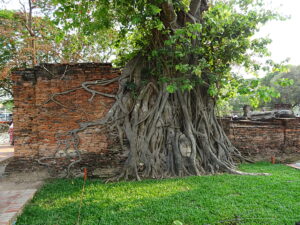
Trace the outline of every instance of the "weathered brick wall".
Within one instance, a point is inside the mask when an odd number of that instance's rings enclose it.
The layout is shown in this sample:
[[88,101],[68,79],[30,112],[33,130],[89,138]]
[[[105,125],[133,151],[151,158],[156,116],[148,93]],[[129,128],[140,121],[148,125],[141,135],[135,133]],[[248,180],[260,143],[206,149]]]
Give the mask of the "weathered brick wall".
[[[19,70],[14,72],[12,76],[14,84],[13,88],[15,105],[14,112],[15,156],[20,157],[36,157],[51,156],[58,149],[57,139],[67,139],[66,131],[79,127],[78,123],[96,120],[104,116],[113,104],[114,99],[96,95],[91,102],[88,101],[91,96],[90,92],[80,89],[54,98],[60,103],[48,101],[51,95],[69,90],[80,86],[82,82],[112,78],[120,75],[119,70],[113,69],[110,64],[98,64],[86,63],[84,64],[65,65],[63,64],[39,66],[33,69]],[[97,154],[101,155],[107,152],[109,147],[109,135],[98,127],[92,127],[80,133],[80,150],[84,153],[88,153],[93,155]],[[99,91],[107,93],[115,93],[118,88],[118,83],[113,83],[107,86],[90,86]],[[59,149],[58,154],[63,153],[63,149],[66,145],[61,145]]]
[[276,119],[268,121],[228,121],[223,125],[227,127],[226,129],[228,136],[234,145],[241,151],[243,155],[256,161],[269,160],[272,156],[276,157],[277,161],[293,161],[300,160],[300,118],[295,118],[293,119]]
[[[14,84],[13,88],[15,105],[14,112],[15,154],[18,159],[11,163],[8,168],[20,167],[28,165],[23,158],[40,158],[44,156],[50,156],[58,150],[58,155],[64,156],[63,151],[66,145],[57,145],[58,139],[68,140],[66,132],[79,127],[79,123],[96,120],[102,118],[112,106],[114,99],[96,95],[90,103],[91,94],[81,89],[62,95],[56,96],[57,102],[49,101],[51,95],[79,87],[82,82],[112,78],[120,75],[120,71],[112,68],[111,64],[100,64],[86,63],[72,65],[62,64],[38,66],[32,69],[20,70],[15,71],[12,76]],[[281,161],[288,160],[300,160],[300,119],[278,119],[264,122],[242,121],[222,121],[227,134],[235,146],[247,157],[256,160],[269,160],[272,155]],[[122,152],[108,132],[103,130],[99,127],[92,127],[80,133],[80,141],[79,149],[84,153],[82,162],[78,164],[79,168],[83,167],[94,168],[100,165],[101,169],[120,167],[124,159]],[[113,83],[107,86],[94,86],[99,92],[114,93],[118,90],[118,83]],[[68,151],[74,151],[71,146]],[[105,173],[102,169],[101,174]]]

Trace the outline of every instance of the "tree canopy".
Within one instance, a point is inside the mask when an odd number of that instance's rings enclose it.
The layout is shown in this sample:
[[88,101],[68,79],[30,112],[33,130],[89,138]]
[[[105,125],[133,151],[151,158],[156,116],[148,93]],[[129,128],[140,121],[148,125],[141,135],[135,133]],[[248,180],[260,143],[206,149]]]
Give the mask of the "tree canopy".
[[[178,89],[191,89],[195,84],[195,80],[189,75],[195,75],[199,81],[208,83],[210,96],[225,96],[231,94],[230,90],[235,89],[238,85],[237,78],[230,72],[233,66],[241,65],[251,71],[258,71],[262,66],[252,57],[257,56],[264,56],[269,54],[266,47],[271,41],[267,38],[252,38],[263,24],[272,19],[280,18],[277,14],[269,10],[264,9],[263,1],[252,0],[242,1],[238,0],[218,1],[191,1],[187,0],[181,1],[109,1],[103,0],[95,2],[87,1],[74,1],[52,0],[56,7],[57,23],[63,25],[67,30],[76,28],[85,34],[89,35],[112,28],[118,31],[114,44],[118,47],[119,55],[123,64],[133,57],[138,54],[144,54],[156,64],[149,73],[159,75],[168,85],[168,91],[172,92]],[[165,67],[170,68],[170,77],[161,77],[161,70]],[[191,55],[197,56],[196,62],[191,63],[186,59]],[[202,7],[202,11],[206,11],[201,15],[193,15],[194,11],[200,10],[196,7]],[[202,76],[203,73],[209,73],[209,76]]]

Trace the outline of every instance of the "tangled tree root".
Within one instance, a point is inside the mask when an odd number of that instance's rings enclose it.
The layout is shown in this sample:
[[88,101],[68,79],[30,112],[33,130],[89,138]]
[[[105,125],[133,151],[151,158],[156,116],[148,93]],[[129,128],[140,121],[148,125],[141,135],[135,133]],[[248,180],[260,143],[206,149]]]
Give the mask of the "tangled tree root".
[[[128,154],[123,170],[108,181],[117,181],[121,179],[141,180],[143,178],[160,178],[196,175],[213,174],[224,172],[241,175],[269,175],[262,173],[246,173],[236,170],[233,158],[244,160],[239,152],[230,142],[215,115],[215,102],[200,87],[196,87],[192,90],[183,92],[179,91],[172,94],[166,91],[166,86],[157,82],[148,80],[146,85],[140,87],[138,96],[134,96],[126,88],[126,84],[130,81],[139,82],[134,78],[141,77],[140,59],[136,58],[129,63],[120,77],[107,80],[100,80],[82,83],[81,87],[52,95],[49,100],[61,106],[66,107],[55,98],[60,95],[69,94],[77,90],[82,89],[91,93],[91,102],[96,94],[116,99],[114,104],[103,119],[79,124],[79,128],[72,130],[67,133],[71,138],[64,140],[58,139],[58,150],[63,144],[66,155],[71,146],[76,150],[77,160],[70,163],[67,169],[69,176],[71,167],[82,160],[79,148],[79,138],[78,133],[92,126],[109,126],[110,131],[118,135],[121,148]],[[116,95],[96,91],[92,87],[96,85],[104,86],[119,81],[119,89]],[[39,162],[44,165],[49,165],[43,161],[55,157],[56,151],[54,156],[41,158]]]
[[[201,56],[205,61],[205,56],[190,50],[182,57],[175,57],[176,47],[179,42],[171,46],[164,44],[178,29],[185,28],[190,24],[205,23],[202,16],[209,6],[209,2],[205,0],[190,0],[190,11],[183,10],[175,11],[172,1],[164,1],[161,5],[161,11],[158,19],[163,23],[165,32],[154,29],[150,30],[148,46],[142,51],[162,50],[171,54],[162,54],[157,59],[137,54],[132,60],[128,62],[120,77],[108,80],[104,80],[85,82],[79,87],[74,89],[52,95],[49,100],[61,106],[66,107],[55,98],[60,95],[69,94],[81,88],[91,94],[89,101],[92,102],[95,95],[100,95],[115,99],[115,103],[103,119],[79,124],[79,128],[67,132],[71,137],[71,142],[79,157],[77,161],[69,165],[68,170],[76,163],[80,161],[79,141],[78,133],[89,127],[99,125],[109,127],[111,131],[118,135],[121,148],[128,156],[121,173],[115,175],[111,180],[130,179],[139,180],[143,178],[164,178],[168,177],[210,174],[225,172],[242,175],[251,175],[236,170],[234,159],[242,160],[243,158],[237,149],[232,145],[218,121],[215,114],[215,100],[208,93],[209,85],[216,85],[216,80],[210,78],[213,71],[201,71],[201,79],[191,71],[181,72],[176,69],[176,65],[183,65],[198,66]],[[175,79],[187,79],[196,82],[192,90],[188,91],[177,90],[173,93],[167,93],[165,83],[159,81],[159,77]],[[115,96],[92,89],[94,85],[104,86],[117,81],[119,82],[119,89]],[[199,49],[200,40],[195,39],[186,42],[188,49]],[[159,68],[155,70],[156,76],[147,76],[145,69],[153,72],[152,68]],[[193,35],[201,37],[201,31],[195,31]],[[133,84],[134,90],[130,91],[129,84]],[[65,73],[61,77],[65,77]]]

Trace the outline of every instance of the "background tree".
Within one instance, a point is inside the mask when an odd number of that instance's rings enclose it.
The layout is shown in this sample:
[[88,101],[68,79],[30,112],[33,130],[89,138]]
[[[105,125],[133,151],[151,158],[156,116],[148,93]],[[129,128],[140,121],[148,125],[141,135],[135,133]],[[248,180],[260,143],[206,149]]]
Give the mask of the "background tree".
[[19,11],[7,10],[0,10],[0,86],[6,93],[11,94],[11,86],[10,73],[13,68],[20,67],[27,68],[42,63],[72,63],[88,61],[89,62],[105,62],[110,61],[113,49],[113,45],[112,41],[116,35],[114,30],[109,29],[104,33],[94,33],[88,36],[84,35],[75,29],[65,32],[58,26],[50,20],[53,12],[53,5],[48,2],[28,0],[20,2],[21,9]]
[[[259,77],[258,79],[250,79],[240,80],[238,87],[237,85],[238,90],[231,99],[227,99],[229,105],[231,105],[234,112],[239,114],[243,114],[243,107],[246,105],[250,105],[253,109],[257,109],[263,107],[270,106],[269,102],[280,97],[280,93],[273,86],[267,85],[262,81]],[[283,85],[288,86],[292,85],[290,80],[286,80],[277,85]]]
[[[282,103],[287,104],[291,104],[293,108],[298,107],[300,106],[300,66],[288,66],[288,71],[284,72],[278,72],[270,73],[265,77],[262,79],[262,83],[269,86],[273,87],[274,89],[280,93],[280,97],[273,99],[268,103],[263,104],[269,106],[273,106],[273,105]],[[289,85],[292,84],[294,85]]]

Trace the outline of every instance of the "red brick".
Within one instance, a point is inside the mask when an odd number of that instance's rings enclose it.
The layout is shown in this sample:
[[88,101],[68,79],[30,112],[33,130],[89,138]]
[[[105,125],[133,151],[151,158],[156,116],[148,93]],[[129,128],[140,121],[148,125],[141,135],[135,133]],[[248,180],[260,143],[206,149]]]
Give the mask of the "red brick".
[[[73,73],[66,76],[66,80],[60,80],[60,76],[49,79],[41,75],[45,72],[43,68],[39,67],[35,67],[35,74],[36,80],[32,81],[25,81],[24,76],[34,70],[20,70],[15,72],[12,76],[13,81],[17,81],[13,87],[15,103],[14,116],[15,148],[15,154],[19,157],[34,157],[38,155],[40,158],[44,154],[50,155],[56,151],[58,141],[54,138],[56,133],[62,133],[79,127],[78,123],[99,119],[104,116],[115,100],[100,96],[95,96],[92,105],[88,100],[92,95],[84,90],[80,90],[61,96],[57,96],[56,99],[70,108],[78,108],[77,111],[73,112],[60,106],[53,102],[45,103],[49,98],[50,95],[58,92],[62,92],[80,86],[82,82],[92,80],[112,78],[121,74],[118,71],[112,70],[111,65],[107,64],[76,64],[69,67]],[[96,128],[89,128],[88,133],[84,132],[80,133],[81,142],[79,148],[84,149],[89,152],[98,153],[105,151],[108,145],[108,139],[102,135],[93,134]],[[115,83],[105,87],[98,87],[94,86],[95,90],[110,93],[116,93],[119,84]],[[85,66],[91,66],[85,69]],[[54,65],[58,67],[61,65]]]

